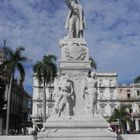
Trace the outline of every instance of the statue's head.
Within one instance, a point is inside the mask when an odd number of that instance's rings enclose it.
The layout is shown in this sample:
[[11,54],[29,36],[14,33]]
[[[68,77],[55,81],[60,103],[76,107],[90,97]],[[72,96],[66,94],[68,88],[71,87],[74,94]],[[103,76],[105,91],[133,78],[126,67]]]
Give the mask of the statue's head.
[[78,4],[78,1],[76,0],[71,0],[71,4],[73,2],[77,4]]

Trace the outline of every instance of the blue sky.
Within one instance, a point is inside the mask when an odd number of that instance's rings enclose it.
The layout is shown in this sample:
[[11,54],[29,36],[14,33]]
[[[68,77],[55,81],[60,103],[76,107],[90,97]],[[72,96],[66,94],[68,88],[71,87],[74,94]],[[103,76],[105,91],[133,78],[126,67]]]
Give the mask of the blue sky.
[[[83,5],[87,24],[85,31],[85,37],[90,51],[90,55],[94,58],[98,65],[98,72],[116,72],[118,75],[118,82],[133,82],[133,80],[136,76],[140,75],[140,33],[140,0],[78,0]],[[53,54],[60,58],[60,50],[58,46],[58,41],[68,33],[64,27],[68,9],[64,3],[64,0],[0,0],[0,46],[2,46],[2,41],[7,39],[7,45],[14,49],[19,46],[24,46],[26,50],[24,54],[28,57],[34,61],[27,64],[25,64],[27,76],[25,82],[26,89],[32,94],[32,66],[36,61],[41,59],[43,55],[48,54]]]

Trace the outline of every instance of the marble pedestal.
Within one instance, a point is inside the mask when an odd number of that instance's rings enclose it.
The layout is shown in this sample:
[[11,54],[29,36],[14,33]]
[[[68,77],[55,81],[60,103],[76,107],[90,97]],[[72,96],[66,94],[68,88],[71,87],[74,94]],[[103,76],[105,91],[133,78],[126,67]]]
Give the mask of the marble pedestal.
[[99,115],[95,115],[94,118],[82,117],[73,117],[71,118],[67,117],[57,118],[50,120],[44,124],[44,127],[47,128],[46,131],[42,132],[38,134],[38,140],[115,140],[117,139],[117,135],[115,133],[111,132],[107,129],[108,125],[101,115],[97,114]]
[[39,133],[38,136],[38,140],[116,140],[116,134],[108,130],[108,125],[106,121],[102,116],[101,114],[97,114],[96,112],[94,116],[89,116],[86,111],[85,105],[85,101],[83,98],[83,92],[85,85],[85,79],[87,78],[88,72],[91,68],[90,65],[88,49],[86,45],[86,43],[85,39],[81,38],[63,38],[65,39],[61,39],[59,44],[61,49],[60,69],[60,73],[63,74],[68,74],[70,79],[68,80],[72,81],[74,90],[73,92],[75,100],[75,102],[71,107],[73,114],[72,116],[67,116],[67,113],[63,112],[60,117],[55,116],[51,116],[43,125],[45,129],[45,131]]
[[84,38],[65,38],[60,40],[59,44],[61,51],[61,60],[59,61],[60,63],[60,73],[68,73],[76,71],[76,72],[78,71],[79,72],[83,72],[87,73],[91,67],[90,68],[89,53],[86,42]]

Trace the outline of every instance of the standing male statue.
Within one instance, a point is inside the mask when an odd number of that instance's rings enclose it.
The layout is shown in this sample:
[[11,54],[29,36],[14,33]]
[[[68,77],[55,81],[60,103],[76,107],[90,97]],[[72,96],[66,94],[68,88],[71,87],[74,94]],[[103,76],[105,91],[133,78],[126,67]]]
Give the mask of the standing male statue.
[[71,80],[69,80],[69,76],[70,75],[66,74],[64,75],[63,75],[56,81],[58,85],[55,85],[55,88],[59,87],[58,88],[60,89],[56,90],[57,94],[56,92],[56,97],[53,113],[55,114],[59,117],[60,117],[62,112],[65,111],[68,113],[65,115],[70,116],[74,115],[73,114],[74,98],[74,93],[73,84]]
[[81,4],[79,4],[77,0],[64,0],[69,9],[69,12],[67,17],[65,26],[68,30],[69,34],[68,32],[68,37],[73,38],[82,38],[83,36],[83,31],[85,27],[85,21],[84,12]]
[[91,117],[94,116],[95,112],[96,112],[97,96],[97,80],[95,78],[95,73],[93,72],[91,72],[90,76],[86,78],[85,89],[84,87],[83,97],[85,101],[85,110],[87,115]]

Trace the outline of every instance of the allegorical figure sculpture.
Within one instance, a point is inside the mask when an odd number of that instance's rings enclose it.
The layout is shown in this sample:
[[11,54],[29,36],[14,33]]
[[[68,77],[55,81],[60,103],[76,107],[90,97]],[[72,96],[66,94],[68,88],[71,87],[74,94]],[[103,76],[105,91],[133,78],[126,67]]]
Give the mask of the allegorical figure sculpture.
[[56,94],[56,98],[54,108],[55,112],[54,110],[55,113],[58,117],[62,115],[60,114],[64,111],[68,112],[69,113],[65,116],[71,116],[73,115],[73,111],[74,97],[75,99],[74,95],[74,92],[73,85],[72,81],[69,80],[69,76],[67,73],[66,75],[62,75],[59,79],[57,83],[59,84],[55,87],[59,89],[55,91],[57,92]]
[[85,86],[83,94],[83,97],[85,101],[85,110],[88,116],[92,116],[90,117],[94,116],[94,114],[96,110],[97,95],[97,81],[95,79],[95,73],[93,72],[91,72],[90,76],[86,78]]
[[59,104],[61,97],[61,87],[62,83],[63,75],[60,75],[56,77],[54,81],[54,96],[55,104],[54,105],[52,114],[55,115],[58,113],[59,108]]
[[83,37],[83,33],[85,26],[85,21],[84,12],[81,4],[79,4],[77,0],[65,0],[65,2],[69,9],[69,11],[66,21],[65,26],[68,30],[69,34],[68,32],[68,37],[73,38],[79,38]]

